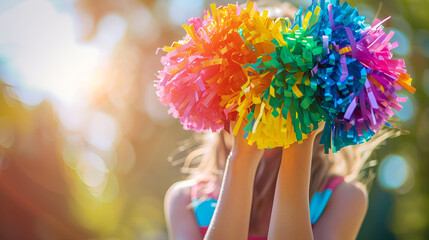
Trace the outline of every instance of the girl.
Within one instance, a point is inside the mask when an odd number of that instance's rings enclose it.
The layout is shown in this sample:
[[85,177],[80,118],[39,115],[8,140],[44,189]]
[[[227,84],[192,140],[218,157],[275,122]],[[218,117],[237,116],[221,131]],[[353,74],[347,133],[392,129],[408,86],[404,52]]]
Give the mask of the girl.
[[365,216],[368,204],[367,191],[363,184],[354,180],[365,161],[376,146],[392,135],[392,132],[381,132],[368,143],[347,147],[334,154],[324,154],[322,145],[318,144],[321,134],[320,128],[314,131],[301,144],[296,143],[285,149],[280,148],[261,150],[249,145],[242,137],[244,133],[242,128],[238,135],[232,137],[226,132],[206,135],[206,147],[195,151],[188,156],[187,165],[194,156],[204,152],[200,165],[194,169],[189,179],[173,184],[167,192],[165,199],[165,213],[169,234],[171,239],[248,239],[355,239]]
[[[345,147],[335,154],[323,154],[323,146],[319,144],[322,126],[313,132],[301,143],[296,143],[285,149],[279,148],[261,150],[249,145],[243,137],[244,132],[241,128],[236,137],[224,132],[205,135],[205,146],[189,154],[185,162],[185,169],[190,171],[190,177],[186,180],[175,183],[168,190],[165,197],[165,213],[170,239],[183,240],[212,239],[216,240],[265,239],[337,239],[345,240],[356,238],[366,213],[368,205],[367,191],[364,185],[356,180],[363,164],[377,145],[392,135],[392,132],[379,132],[370,142],[354,146]],[[202,160],[197,168],[188,168],[193,160],[199,157]]]

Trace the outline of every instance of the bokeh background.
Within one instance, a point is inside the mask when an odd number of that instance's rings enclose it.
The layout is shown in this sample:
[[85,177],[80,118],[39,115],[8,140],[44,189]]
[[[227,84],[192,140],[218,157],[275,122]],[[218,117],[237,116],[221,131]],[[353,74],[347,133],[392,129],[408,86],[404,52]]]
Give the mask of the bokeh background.
[[[170,153],[178,147],[178,143],[192,136],[191,132],[183,130],[178,122],[167,114],[167,109],[158,102],[153,85],[161,65],[156,50],[182,37],[186,32],[180,27],[188,17],[200,16],[212,1],[198,0],[0,0],[0,239],[168,239],[163,213],[163,197],[170,184],[183,178],[179,165],[173,167],[167,160]],[[386,23],[387,30],[396,31],[394,38],[401,46],[393,51],[397,58],[404,58],[417,90],[398,114],[402,128],[410,132],[390,141],[373,155],[368,166],[378,174],[371,187],[369,210],[358,239],[429,239],[429,68],[428,64],[429,42],[428,0],[352,0],[347,1],[371,22],[375,18],[393,17]],[[307,6],[311,1],[291,0],[291,4]],[[213,1],[220,5],[228,1]]]

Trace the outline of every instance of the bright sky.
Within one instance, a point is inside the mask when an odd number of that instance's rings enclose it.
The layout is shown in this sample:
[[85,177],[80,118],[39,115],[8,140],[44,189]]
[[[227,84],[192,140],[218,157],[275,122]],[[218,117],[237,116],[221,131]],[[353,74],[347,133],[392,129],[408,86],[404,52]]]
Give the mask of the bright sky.
[[1,71],[6,72],[5,81],[15,86],[21,100],[29,104],[36,104],[43,98],[49,98],[54,101],[58,101],[68,104],[78,104],[83,101],[86,88],[90,82],[94,70],[100,62],[100,49],[87,44],[78,43],[77,29],[70,13],[58,11],[50,2],[43,0],[26,0],[14,5],[8,9],[0,12],[0,57],[6,60],[6,68]]
[[123,36],[126,26],[125,20],[115,15],[108,15],[101,21],[98,33],[93,42],[87,43],[78,42],[79,36],[79,29],[76,25],[75,14],[70,1],[64,5],[65,1],[41,0],[11,1],[5,2],[1,0],[0,7],[0,70],[3,80],[14,86],[20,100],[29,105],[35,105],[44,99],[50,100],[57,110],[62,124],[68,129],[82,132],[86,140],[99,149],[108,150],[114,142],[116,134],[116,122],[112,116],[89,109],[89,98],[97,83],[95,75],[96,70],[109,59],[108,56],[116,44]]

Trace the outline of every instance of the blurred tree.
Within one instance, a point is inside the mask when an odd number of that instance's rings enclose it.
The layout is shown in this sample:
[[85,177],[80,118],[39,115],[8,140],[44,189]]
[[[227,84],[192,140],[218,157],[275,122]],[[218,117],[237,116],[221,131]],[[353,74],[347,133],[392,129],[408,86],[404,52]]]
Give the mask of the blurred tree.
[[[157,101],[153,86],[154,75],[161,66],[156,49],[182,37],[185,31],[172,22],[167,8],[172,1],[168,0],[151,1],[147,0],[74,0],[77,16],[77,22],[81,40],[88,42],[104,37],[118,40],[111,51],[105,53],[106,58],[102,66],[98,69],[89,109],[113,120],[115,138],[110,149],[100,149],[87,139],[84,132],[71,132],[59,124],[49,102],[44,101],[39,105],[30,107],[20,102],[11,87],[0,81],[0,239],[83,239],[94,238],[147,239],[167,239],[163,216],[162,201],[167,188],[182,176],[177,169],[170,166],[167,160],[169,153],[177,147],[177,142],[191,136],[191,132],[183,131],[179,123],[166,116],[167,110]],[[429,133],[429,121],[428,94],[424,94],[424,77],[428,78],[429,26],[426,13],[429,8],[429,0],[399,0],[385,1],[378,13],[380,1],[349,0],[350,5],[366,8],[370,22],[377,13],[379,18],[394,16],[387,24],[391,28],[401,30],[410,44],[410,51],[405,57],[409,71],[415,79],[413,84],[418,89],[415,95],[415,110],[411,121],[404,123],[404,127],[412,133],[390,141],[388,146],[379,150],[374,158],[378,160],[391,153],[404,154],[414,170],[416,184],[406,193],[399,193],[394,190],[387,190],[375,184],[370,195],[370,208],[358,239],[429,239],[429,188],[427,188],[429,164],[425,159],[428,153]],[[104,170],[101,184],[92,187],[83,175],[95,176],[81,168],[89,163]],[[120,36],[109,35],[112,24],[125,22],[125,33]],[[206,1],[204,5],[207,9],[210,3],[224,4],[232,1]],[[312,1],[290,0],[296,5],[308,4]],[[96,158],[88,161],[88,153]]]
[[13,87],[7,85],[0,80],[0,213],[0,239],[83,239],[89,237],[89,232],[73,219],[69,206],[70,189],[66,181],[63,162],[59,151],[64,140],[60,135],[58,123],[50,103],[44,102],[32,109],[27,109],[14,95]]

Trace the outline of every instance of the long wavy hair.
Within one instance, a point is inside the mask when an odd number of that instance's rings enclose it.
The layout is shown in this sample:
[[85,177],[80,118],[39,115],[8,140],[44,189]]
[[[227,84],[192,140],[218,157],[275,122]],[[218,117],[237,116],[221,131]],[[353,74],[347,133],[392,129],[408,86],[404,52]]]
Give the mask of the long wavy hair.
[[[389,138],[397,136],[401,133],[395,129],[389,129],[386,127],[376,133],[370,141],[357,145],[350,146],[343,148],[336,153],[325,154],[323,145],[319,144],[321,133],[316,136],[312,159],[311,170],[309,194],[309,199],[324,186],[328,179],[333,176],[343,176],[346,182],[360,182],[367,187],[368,191],[375,176],[374,166],[377,164],[377,160],[370,160],[373,151]],[[173,152],[169,160],[174,165],[182,165],[181,172],[186,175],[186,179],[193,179],[197,185],[198,193],[198,197],[202,199],[211,196],[216,196],[218,195],[224,171],[225,164],[231,147],[230,136],[224,132],[216,133],[195,134],[192,138],[182,142],[180,147]],[[250,223],[250,227],[259,225],[259,220],[264,212],[270,205],[274,195],[277,175],[281,161],[265,161],[261,160],[256,172],[253,191],[252,208]]]

